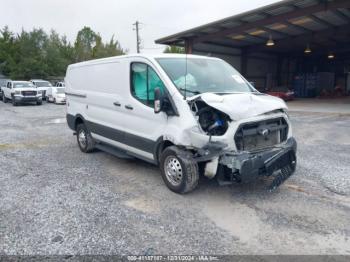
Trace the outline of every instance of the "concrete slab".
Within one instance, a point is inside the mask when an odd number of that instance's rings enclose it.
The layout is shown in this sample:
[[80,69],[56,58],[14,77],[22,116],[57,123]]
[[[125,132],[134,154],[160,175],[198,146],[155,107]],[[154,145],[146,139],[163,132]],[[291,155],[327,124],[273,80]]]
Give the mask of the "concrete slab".
[[298,99],[293,101],[287,102],[288,108],[289,106],[289,111],[315,112],[324,113],[348,114],[350,115],[350,96],[345,98],[322,99],[318,98],[308,99]]

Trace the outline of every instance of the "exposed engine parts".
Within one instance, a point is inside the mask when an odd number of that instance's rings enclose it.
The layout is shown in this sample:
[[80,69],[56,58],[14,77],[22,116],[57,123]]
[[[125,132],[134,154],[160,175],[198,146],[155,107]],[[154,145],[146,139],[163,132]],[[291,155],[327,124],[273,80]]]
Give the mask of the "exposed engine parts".
[[190,106],[192,111],[194,112],[196,117],[198,117],[198,121],[202,129],[206,133],[211,136],[219,136],[224,135],[228,128],[228,123],[230,119],[226,114],[220,111],[209,106],[204,102],[200,100],[196,100],[191,102]]

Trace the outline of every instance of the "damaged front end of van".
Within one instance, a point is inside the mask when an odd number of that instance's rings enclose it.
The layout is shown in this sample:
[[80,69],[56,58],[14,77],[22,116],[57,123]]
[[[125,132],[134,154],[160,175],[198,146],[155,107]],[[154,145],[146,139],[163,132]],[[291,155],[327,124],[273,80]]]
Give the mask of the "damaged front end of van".
[[252,93],[220,94],[206,93],[192,97],[187,101],[197,122],[197,126],[188,131],[195,151],[194,158],[198,164],[204,166],[204,175],[210,178],[216,177],[220,185],[227,185],[235,182],[242,183],[248,183],[264,177],[272,178],[268,190],[274,190],[294,173],[296,166],[296,156],[297,144],[293,136],[285,103],[280,99],[256,92]]

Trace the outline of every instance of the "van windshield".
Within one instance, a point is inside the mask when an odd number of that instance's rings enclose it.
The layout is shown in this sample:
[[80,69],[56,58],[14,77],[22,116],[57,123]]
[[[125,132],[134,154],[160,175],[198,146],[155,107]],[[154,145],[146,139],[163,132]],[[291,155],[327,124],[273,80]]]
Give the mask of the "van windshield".
[[185,91],[186,86],[186,95],[190,96],[207,92],[211,92],[220,94],[231,93],[238,93],[257,92],[248,81],[243,78],[240,73],[227,63],[221,60],[201,58],[188,58],[186,67],[186,58],[158,58],[157,61],[168,75],[172,81],[183,95]]

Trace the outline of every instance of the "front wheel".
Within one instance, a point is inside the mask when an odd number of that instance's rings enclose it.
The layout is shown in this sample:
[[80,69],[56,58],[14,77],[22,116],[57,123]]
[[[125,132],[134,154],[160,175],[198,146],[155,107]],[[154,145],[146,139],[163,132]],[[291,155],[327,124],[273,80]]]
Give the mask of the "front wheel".
[[165,183],[170,190],[176,193],[184,194],[193,190],[197,187],[199,179],[199,174],[198,167],[197,163],[193,160],[193,156],[190,152],[180,149],[175,146],[170,146],[163,151],[160,158],[160,166],[162,177]]
[[89,153],[93,151],[94,149],[95,143],[90,133],[84,124],[79,124],[76,129],[77,138],[77,142],[79,147],[81,151],[85,153]]
[[37,101],[36,104],[38,105],[42,105],[42,101]]
[[6,103],[8,102],[8,100],[4,94],[3,95],[3,102]]
[[18,105],[13,96],[12,101],[13,106],[17,106]]

